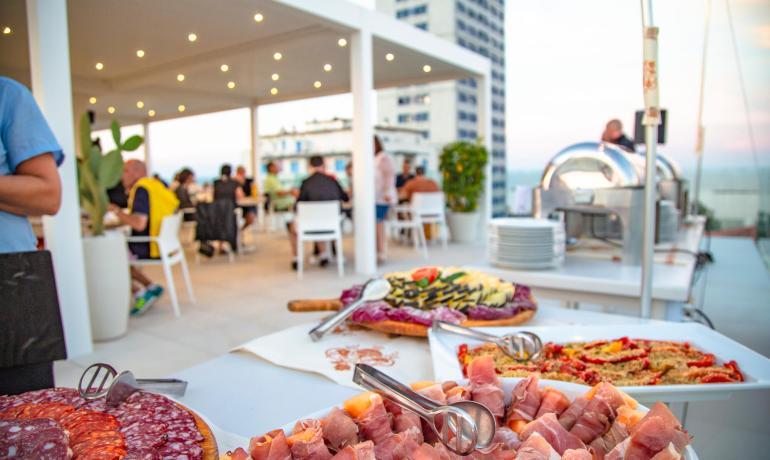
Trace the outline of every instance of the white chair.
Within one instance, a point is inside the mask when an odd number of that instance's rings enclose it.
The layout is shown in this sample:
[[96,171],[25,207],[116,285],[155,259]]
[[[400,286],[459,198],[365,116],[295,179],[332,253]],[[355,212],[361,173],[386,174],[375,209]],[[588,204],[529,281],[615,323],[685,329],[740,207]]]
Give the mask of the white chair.
[[412,212],[415,218],[422,224],[432,224],[440,226],[440,232],[443,248],[446,249],[448,238],[448,229],[445,214],[446,206],[444,192],[417,192],[412,195],[411,204]]
[[190,303],[195,303],[195,298],[193,293],[191,281],[183,249],[179,239],[179,235],[182,222],[182,213],[175,214],[164,217],[161,223],[161,228],[157,237],[129,237],[128,242],[153,242],[157,244],[160,252],[160,259],[144,259],[134,260],[130,263],[135,266],[162,265],[164,272],[175,315],[180,317],[180,310],[171,267],[176,264],[181,264],[183,277],[185,282]]
[[[391,238],[399,238],[402,234],[402,230],[408,230],[409,234],[413,241],[415,250],[422,253],[426,259],[428,258],[427,245],[423,227],[413,212],[411,205],[399,205],[390,207],[388,219],[385,221],[386,226],[386,234]],[[388,238],[386,238],[385,246],[386,253],[388,249]]]
[[[296,216],[294,222],[297,236],[297,269],[298,279],[303,279],[304,249],[304,242],[336,242],[338,273],[340,277],[344,276],[344,264],[339,201],[322,201],[318,202],[298,202]],[[326,250],[330,252],[330,247]]]

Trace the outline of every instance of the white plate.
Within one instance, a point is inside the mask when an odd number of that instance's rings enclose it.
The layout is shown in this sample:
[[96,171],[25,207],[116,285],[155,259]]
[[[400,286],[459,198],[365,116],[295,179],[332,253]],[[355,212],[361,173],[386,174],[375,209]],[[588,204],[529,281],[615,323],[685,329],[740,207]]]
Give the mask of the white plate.
[[523,218],[497,218],[490,221],[490,227],[505,228],[511,228],[515,229],[522,228],[534,229],[537,228],[563,228],[563,223],[547,219]]
[[563,263],[563,258],[555,259],[551,261],[537,262],[510,261],[508,260],[491,258],[489,262],[498,267],[519,270],[543,270],[557,267]]
[[[646,402],[658,400],[669,402],[697,401],[727,399],[732,392],[766,389],[770,389],[770,360],[746,347],[715,331],[696,323],[660,323],[660,324],[596,326],[561,326],[484,328],[480,329],[498,336],[523,329],[538,334],[544,342],[564,343],[578,341],[607,340],[624,337],[659,340],[688,341],[694,346],[702,351],[715,354],[719,363],[735,359],[746,379],[744,383],[675,385],[637,386],[618,387],[630,395]],[[438,380],[455,380],[463,378],[462,371],[456,356],[459,345],[463,343],[475,344],[479,343],[455,335],[443,333],[436,337],[429,329],[429,341],[434,369],[434,377]]]
[[[540,380],[540,387],[543,388],[547,386],[552,387],[562,392],[571,400],[583,395],[591,388],[587,386],[566,382],[546,380]],[[286,424],[281,427],[287,435],[292,431],[297,421],[305,419],[320,419],[326,416],[330,412],[333,407],[328,408],[317,411]],[[503,388],[505,394],[506,404],[510,404],[511,394],[516,384],[523,379],[519,378],[507,378],[502,380]],[[692,447],[688,446],[685,452],[684,460],[698,460],[698,457]],[[649,412],[648,408],[640,404],[637,408],[642,412]],[[449,380],[454,380],[461,384],[467,384],[467,380],[463,379],[446,379]],[[342,401],[335,407],[342,407]]]

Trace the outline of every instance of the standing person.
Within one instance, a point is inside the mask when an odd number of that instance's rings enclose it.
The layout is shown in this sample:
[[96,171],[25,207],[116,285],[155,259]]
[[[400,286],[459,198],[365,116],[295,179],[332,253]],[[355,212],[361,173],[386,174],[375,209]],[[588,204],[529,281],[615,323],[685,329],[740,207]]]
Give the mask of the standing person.
[[[239,185],[244,197],[253,195],[252,187],[254,183],[253,179],[246,176],[246,169],[243,165],[239,165],[236,170],[235,180]],[[255,206],[241,206],[245,222],[243,227],[244,229],[251,225],[255,220],[257,211]]]
[[613,119],[606,123],[604,132],[602,133],[601,140],[607,142],[618,145],[631,152],[635,152],[635,144],[625,135],[621,121],[618,119]]
[[[129,213],[125,213],[122,209],[111,203],[110,210],[114,212],[121,223],[131,227],[131,236],[155,237],[159,235],[161,224],[163,218],[176,212],[179,202],[175,195],[160,181],[153,177],[147,177],[146,165],[141,160],[130,160],[125,163],[122,181],[126,189],[130,190],[128,202],[129,206]],[[134,297],[134,305],[131,311],[132,315],[142,314],[148,310],[164,292],[163,288],[153,282],[137,267],[131,265],[132,290]],[[131,242],[128,247],[132,257],[138,259],[156,259],[160,257],[159,249],[156,243],[144,242]]]
[[396,181],[395,166],[393,160],[389,154],[385,152],[378,137],[374,135],[375,169],[375,187],[376,221],[378,262],[384,262],[385,258],[385,222],[390,206],[397,203]]
[[[349,198],[336,179],[327,174],[324,161],[321,156],[316,155],[309,158],[309,166],[308,170],[311,175],[302,182],[297,200],[297,202],[306,201],[348,201]],[[294,258],[291,265],[293,270],[297,270],[297,258],[298,250],[296,238],[296,227],[293,221],[287,224],[292,254]],[[324,254],[325,244],[318,242],[315,247],[319,254]],[[328,265],[329,260],[323,256],[319,261],[322,267]],[[340,252],[343,248],[337,248]]]
[[[56,215],[61,204],[61,181],[56,167],[64,160],[63,152],[30,92],[26,87],[11,79],[0,77],[0,254],[36,251],[36,239],[27,216]],[[12,365],[0,367],[0,394],[15,394],[54,386],[53,359],[61,359],[65,356],[50,357],[46,348],[44,361],[38,362],[11,360]],[[18,343],[22,338],[12,334],[14,325],[2,324],[1,329],[3,348],[24,349],[26,354],[39,354],[42,343]],[[33,321],[36,312],[26,311],[17,316]],[[2,309],[14,309],[23,307],[14,303],[3,304]],[[45,341],[52,342],[63,337],[52,334]]]

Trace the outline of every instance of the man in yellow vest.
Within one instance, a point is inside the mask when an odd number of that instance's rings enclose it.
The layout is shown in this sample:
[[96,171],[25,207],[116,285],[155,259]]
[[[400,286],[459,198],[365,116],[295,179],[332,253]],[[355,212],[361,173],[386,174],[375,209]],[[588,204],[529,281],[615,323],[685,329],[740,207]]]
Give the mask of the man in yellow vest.
[[[125,189],[129,191],[128,205],[130,213],[126,213],[115,205],[110,205],[110,209],[116,214],[121,223],[131,227],[131,236],[158,237],[162,219],[176,212],[179,202],[174,193],[167,189],[165,185],[157,179],[148,176],[145,164],[138,160],[130,160],[125,163],[122,181]],[[134,304],[131,311],[132,315],[140,314],[148,310],[163,293],[163,288],[150,280],[139,268],[131,266],[132,288],[134,295]],[[160,256],[157,244],[148,242],[131,243],[128,247],[132,257],[138,259],[154,259]]]

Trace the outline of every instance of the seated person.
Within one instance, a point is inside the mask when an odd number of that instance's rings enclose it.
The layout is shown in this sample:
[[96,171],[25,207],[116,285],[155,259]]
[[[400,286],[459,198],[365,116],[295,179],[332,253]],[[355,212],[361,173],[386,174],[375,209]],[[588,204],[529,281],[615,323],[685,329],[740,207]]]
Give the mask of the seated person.
[[194,211],[195,207],[191,197],[191,188],[195,181],[195,176],[192,170],[188,168],[183,168],[178,174],[176,180],[176,188],[173,190],[179,202],[179,208],[183,210],[188,210],[184,215],[184,221],[195,221],[195,215]]
[[[121,223],[131,227],[131,236],[158,236],[162,219],[167,216],[172,214],[178,209],[179,201],[158,179],[147,177],[146,165],[138,160],[130,160],[125,163],[122,181],[126,190],[130,190],[128,202],[129,210],[128,214],[114,204],[109,205],[110,210],[114,212]],[[132,315],[144,313],[152,306],[163,293],[163,288],[146,277],[139,268],[131,265],[132,291],[134,295],[134,305],[131,311]],[[148,242],[129,242],[129,250],[133,259],[156,259],[160,257],[157,244]]]
[[396,189],[400,197],[403,187],[415,176],[411,172],[411,168],[412,164],[410,158],[404,158],[402,165],[402,172],[396,176]]
[[[238,183],[244,197],[251,196],[252,192],[253,179],[246,177],[246,170],[244,166],[238,165],[234,179]],[[245,222],[243,228],[243,230],[255,222],[257,210],[255,206],[241,206]]]
[[280,172],[280,167],[278,163],[272,161],[267,164],[267,174],[264,181],[263,191],[268,197],[272,210],[279,212],[283,212],[291,210],[295,200],[296,192],[283,186],[278,176]]
[[[306,201],[348,201],[349,197],[339,184],[337,180],[327,174],[324,161],[322,157],[317,155],[310,158],[308,171],[311,175],[302,182],[297,200],[297,202]],[[293,258],[292,265],[292,269],[297,270],[297,241],[296,228],[293,222],[289,222],[287,226],[290,238],[290,242]],[[316,248],[319,253],[324,254],[325,243],[317,243]],[[320,266],[326,266],[329,262],[328,258],[322,257],[320,261]]]
[[632,152],[635,152],[635,144],[623,132],[623,127],[621,121],[617,119],[612,119],[607,123],[601,138],[602,141],[607,142],[621,146],[625,150]]
[[414,193],[422,192],[426,193],[431,192],[439,192],[441,189],[437,182],[425,176],[425,168],[419,165],[415,170],[416,175],[404,185],[400,198],[410,202]]
[[223,200],[229,200],[236,204],[240,200],[244,198],[244,193],[238,181],[231,177],[232,167],[228,164],[222,164],[220,171],[220,178],[214,181],[213,188],[213,197],[214,201]]

